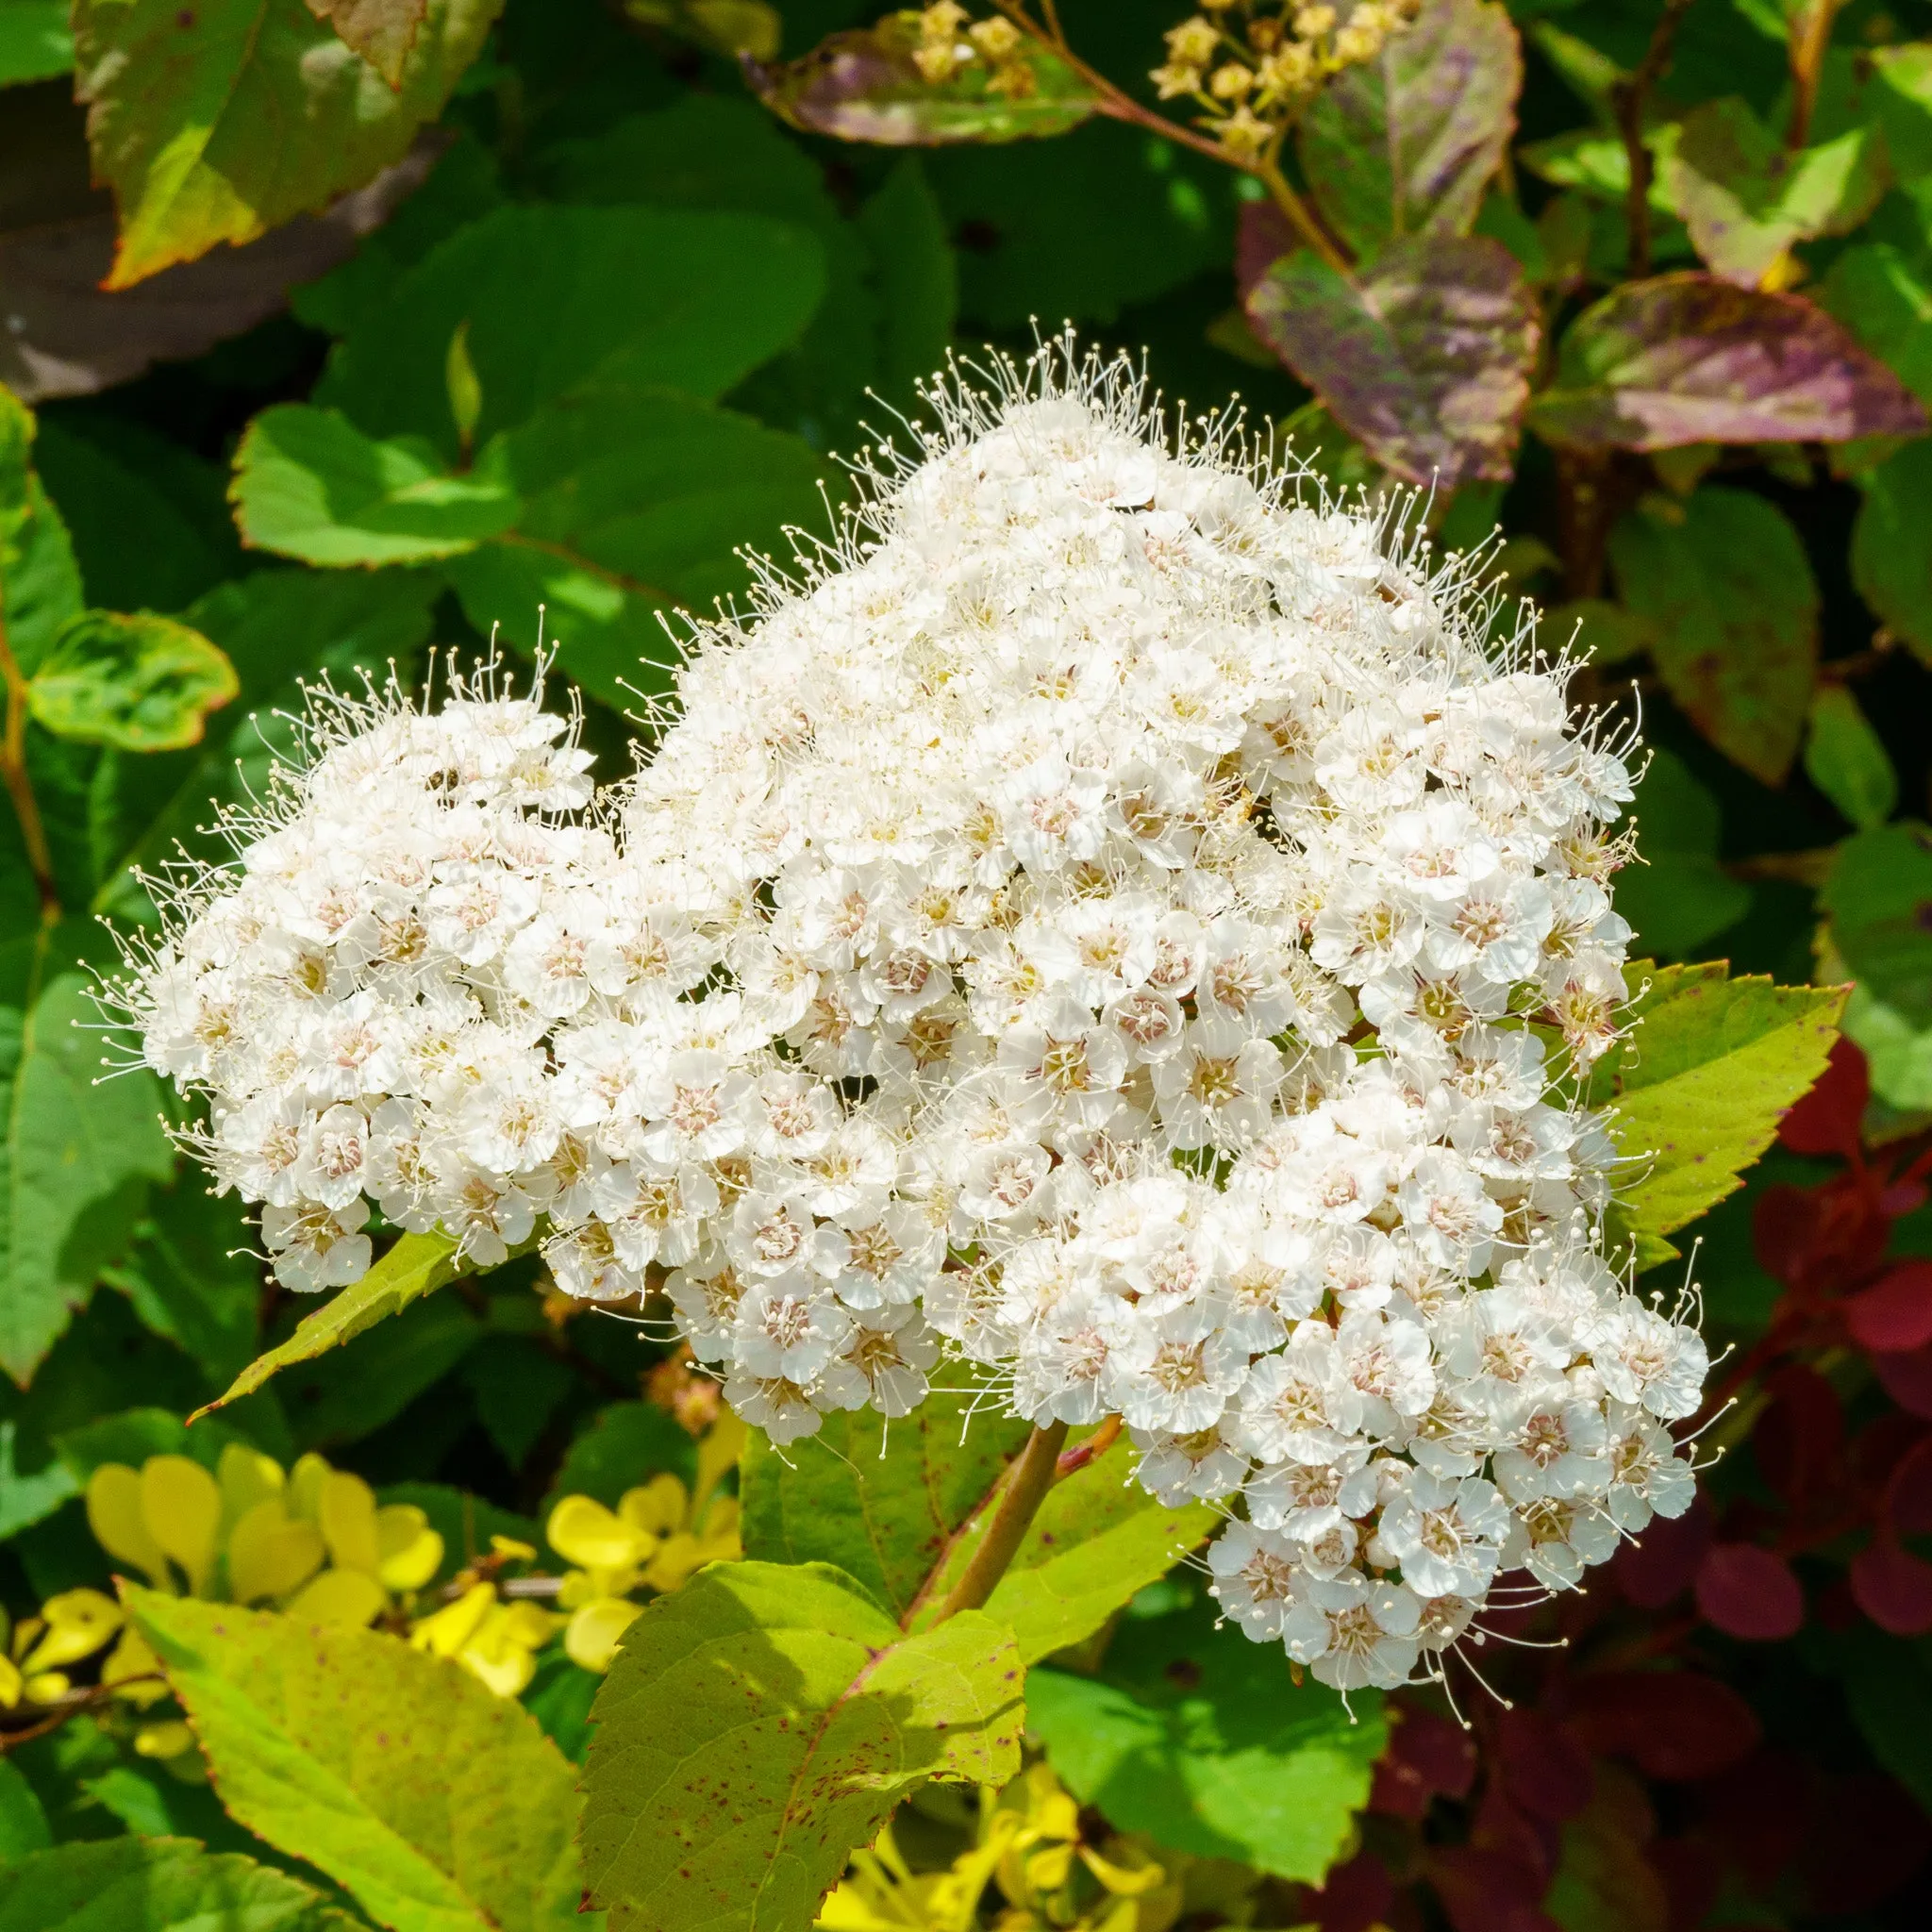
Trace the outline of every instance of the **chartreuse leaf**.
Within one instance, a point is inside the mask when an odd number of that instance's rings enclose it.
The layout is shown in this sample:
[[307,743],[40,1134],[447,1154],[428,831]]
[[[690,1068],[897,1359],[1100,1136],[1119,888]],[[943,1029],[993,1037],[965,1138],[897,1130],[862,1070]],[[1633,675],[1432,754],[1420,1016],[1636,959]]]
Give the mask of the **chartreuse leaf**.
[[1664,1240],[1741,1186],[1740,1174],[1769,1147],[1784,1113],[1824,1072],[1845,1000],[1843,987],[1777,987],[1766,976],[1725,977],[1723,962],[1653,968],[1646,960],[1626,968],[1626,980],[1638,995],[1625,1012],[1634,1028],[1594,1069],[1586,1096],[1591,1106],[1614,1109],[1609,1127],[1632,1177],[1618,1189],[1612,1226],[1620,1237],[1633,1238],[1641,1266],[1670,1258],[1678,1251]]
[[933,80],[916,62],[924,36],[918,17],[904,13],[888,17],[873,28],[836,32],[802,58],[774,67],[746,62],[753,87],[770,109],[794,127],[852,142],[899,146],[969,142],[994,143],[1063,134],[1095,111],[1100,97],[1076,70],[1036,42],[1020,40],[999,62],[978,56],[954,63],[949,43],[941,50],[948,70]]
[[67,927],[55,927],[0,946],[0,1105],[5,1110],[5,1140],[0,1141],[0,1366],[24,1385],[92,1290],[101,1267],[132,1234],[150,1183],[167,1180],[173,1170],[173,1153],[158,1123],[161,1094],[144,1068],[101,1081],[99,1016],[90,998],[92,975],[73,950]]
[[269,408],[250,422],[237,451],[232,494],[239,527],[248,544],[322,566],[380,565],[428,561],[459,554],[513,525],[521,506],[500,478],[455,474],[427,441],[411,435],[379,441],[366,435],[338,410],[291,404]]
[[1625,606],[1652,628],[1652,657],[1672,696],[1716,748],[1768,785],[1781,783],[1797,753],[1812,691],[1818,646],[1819,591],[1800,538],[1781,511],[1757,493],[1707,486],[1681,503],[1656,496],[1620,522],[1610,536],[1609,553]]
[[1027,1424],[991,1411],[969,1417],[964,1394],[934,1391],[910,1415],[890,1422],[872,1409],[828,1413],[819,1433],[792,1444],[781,1457],[757,1429],[750,1433],[741,1461],[741,1531],[746,1557],[774,1562],[835,1564],[898,1618],[933,1594],[927,1582],[1028,1438]]
[[190,1839],[120,1837],[66,1843],[36,1852],[0,1871],[0,1932],[353,1932],[358,1922],[297,1879],[238,1854],[215,1854]]
[[1011,1634],[984,1613],[968,1611],[910,1638],[850,1578],[830,1566],[744,1562],[712,1565],[677,1592],[657,1598],[632,1624],[594,1707],[582,1837],[591,1899],[610,1907],[613,1932],[801,1932],[855,1849],[869,1844],[907,1789],[931,1778],[997,1785],[1019,1771],[1022,1665]]
[[1055,1772],[1077,1797],[1099,1807],[1118,1829],[1141,1831],[1174,1850],[1241,1860],[1285,1878],[1318,1883],[1345,1846],[1389,1734],[1376,1692],[1354,1692],[1352,1714],[1336,1692],[1311,1682],[1293,1685],[1276,1645],[1255,1644],[1232,1627],[1218,1627],[1205,1606],[1191,1611],[1124,1621],[1097,1679],[1038,1669],[1028,1679],[1028,1728],[1043,1741]]
[[217,645],[185,625],[148,613],[130,615],[89,610],[63,626],[28,683],[27,695],[31,717],[57,736],[142,753],[184,749],[201,741],[208,714],[231,701],[241,691],[236,670]]
[[107,288],[125,289],[174,263],[194,259],[221,242],[242,243],[365,181],[405,154],[418,127],[440,112],[458,78],[476,55],[503,0],[431,0],[393,89],[302,0],[200,0],[190,8],[167,0],[75,0],[74,22],[80,96],[90,104],[89,135],[96,178],[113,188],[120,217],[119,243]]
[[1423,9],[1408,31],[1389,38],[1375,59],[1344,70],[1315,96],[1298,128],[1298,153],[1324,213],[1353,248],[1369,256],[1392,236],[1424,232],[1468,233],[1516,125],[1515,103],[1523,80],[1522,52],[1507,12],[1492,0],[1442,0]]
[[[1144,1587],[1164,1575],[1184,1554],[1208,1537],[1220,1518],[1203,1503],[1165,1507],[1131,1478],[1136,1453],[1124,1441],[1050,1490],[1018,1552],[986,1605],[987,1613],[1012,1628],[1024,1660],[1030,1664],[1091,1637]],[[926,1597],[927,1603],[941,1603],[970,1559],[991,1503],[954,1543]]]
[[460,328],[481,403],[471,434],[479,442],[529,419],[543,404],[581,388],[670,388],[714,400],[799,336],[825,292],[824,253],[818,238],[791,222],[741,212],[656,208],[538,206],[505,208],[458,230],[409,270],[337,351],[314,396],[318,404],[338,408],[372,438],[425,436],[455,465],[464,441],[451,408],[447,375],[452,342]]
[[302,1321],[289,1340],[260,1356],[244,1370],[223,1395],[195,1413],[203,1416],[255,1391],[283,1368],[312,1358],[345,1342],[465,1273],[456,1242],[439,1231],[403,1234],[359,1281],[341,1291]]
[[376,1921],[397,1932],[558,1932],[579,1924],[580,1873],[573,1836],[577,1811],[574,1769],[515,1701],[500,1698],[453,1662],[430,1656],[391,1636],[125,1588],[129,1621],[154,1650],[198,1738],[213,1784],[233,1818],[269,1842],[326,1873]]
[[0,86],[54,78],[71,72],[74,64],[74,41],[69,27],[67,0],[0,0]]

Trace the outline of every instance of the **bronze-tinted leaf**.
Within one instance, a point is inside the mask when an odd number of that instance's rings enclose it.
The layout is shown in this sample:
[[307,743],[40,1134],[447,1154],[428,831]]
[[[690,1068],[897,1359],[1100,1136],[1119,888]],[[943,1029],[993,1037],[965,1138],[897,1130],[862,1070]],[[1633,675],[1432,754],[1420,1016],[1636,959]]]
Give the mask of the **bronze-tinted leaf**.
[[370,62],[392,90],[401,88],[406,61],[428,11],[428,0],[305,0],[314,17],[329,24],[341,41]]
[[1719,275],[1740,286],[1755,287],[1795,240],[1847,232],[1868,215],[1887,187],[1880,146],[1870,128],[1855,127],[1826,142],[1791,153],[1744,101],[1734,97],[1706,103],[1687,116],[1662,149],[1660,174],[1673,208],[1684,220],[1701,258]]
[[1799,296],[1741,289],[1702,273],[1678,273],[1624,286],[1578,317],[1562,341],[1557,381],[1533,404],[1529,423],[1547,440],[1575,447],[1657,450],[1696,442],[1835,441],[1874,435],[1917,435],[1927,427],[1924,411],[1893,373],[1864,352],[1838,322]]
[[1359,252],[1370,254],[1388,238],[1410,233],[1468,233],[1516,125],[1515,105],[1523,75],[1521,47],[1508,15],[1494,0],[1429,0],[1407,31],[1388,39],[1375,60],[1345,70],[1317,96],[1299,130],[1298,147],[1309,184],[1328,222]]
[[1001,142],[1062,134],[1093,113],[1097,97],[1077,73],[1056,56],[1027,42],[998,66],[975,56],[940,82],[929,80],[915,62],[918,33],[890,17],[874,29],[836,32],[798,61],[768,66],[746,58],[743,63],[749,83],[769,108],[794,127],[852,142],[896,146]]
[[1432,235],[1400,239],[1353,279],[1305,252],[1274,260],[1245,298],[1251,321],[1291,370],[1319,393],[1334,416],[1387,467],[1408,480],[1453,488],[1472,478],[1508,478],[1540,332],[1536,307],[1514,258],[1493,239]]
[[1781,784],[1797,753],[1815,678],[1820,596],[1802,541],[1784,515],[1765,498],[1740,490],[1706,486],[1683,503],[1655,497],[1617,525],[1608,551],[1625,606],[1649,627],[1653,659],[1673,699],[1720,752],[1768,785]]

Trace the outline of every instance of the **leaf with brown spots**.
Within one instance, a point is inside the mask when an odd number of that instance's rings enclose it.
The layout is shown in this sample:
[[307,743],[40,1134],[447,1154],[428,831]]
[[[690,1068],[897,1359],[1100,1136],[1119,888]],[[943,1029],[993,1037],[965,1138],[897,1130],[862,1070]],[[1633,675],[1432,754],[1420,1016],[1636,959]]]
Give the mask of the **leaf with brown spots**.
[[825,1564],[786,1566],[751,1561],[712,1565],[680,1591],[655,1599],[631,1626],[594,1707],[582,1837],[591,1901],[611,1909],[611,1932],[795,1932],[808,1925],[854,1849],[871,1842],[907,1789],[930,1779],[997,1785],[1019,1772],[1023,1666],[1011,1632],[982,1612],[965,1611],[926,1633],[908,1638],[849,1577]]
[[393,91],[401,89],[407,59],[415,43],[428,11],[428,0],[306,0],[310,12],[332,26],[340,39],[373,65]]

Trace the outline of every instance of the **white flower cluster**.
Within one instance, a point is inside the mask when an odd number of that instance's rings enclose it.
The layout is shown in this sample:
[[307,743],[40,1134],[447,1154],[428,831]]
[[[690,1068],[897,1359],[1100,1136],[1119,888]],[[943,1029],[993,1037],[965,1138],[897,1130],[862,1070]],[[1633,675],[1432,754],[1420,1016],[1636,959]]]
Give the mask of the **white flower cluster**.
[[1215,426],[1176,447],[1130,375],[1048,353],[996,391],[943,390],[919,461],[875,478],[865,519],[792,582],[769,580],[753,623],[707,629],[680,678],[679,715],[609,815],[584,824],[585,757],[535,705],[460,689],[441,712],[349,708],[271,824],[247,827],[240,872],[204,884],[135,997],[152,1064],[213,1094],[208,1158],[263,1214],[283,1279],[319,1288],[367,1266],[366,1201],[405,1227],[442,1226],[486,1261],[540,1228],[558,1282],[592,1300],[662,1291],[739,1411],[788,1442],[839,1407],[909,1411],[942,1350],[981,1366],[1033,1422],[1124,1420],[1154,1493],[1223,1502],[1234,1518],[1208,1557],[1226,1613],[1344,1689],[1433,1668],[1506,1570],[1562,1588],[1651,1517],[1687,1507],[1690,1474],[1664,1424],[1696,1409],[1707,1359],[1697,1334],[1632,1296],[1597,1254],[1612,1143],[1575,1098],[1578,1072],[1616,1039],[1627,930],[1608,901],[1625,764],[1567,718],[1561,666],[1487,641],[1496,607],[1377,512],[1300,503]]

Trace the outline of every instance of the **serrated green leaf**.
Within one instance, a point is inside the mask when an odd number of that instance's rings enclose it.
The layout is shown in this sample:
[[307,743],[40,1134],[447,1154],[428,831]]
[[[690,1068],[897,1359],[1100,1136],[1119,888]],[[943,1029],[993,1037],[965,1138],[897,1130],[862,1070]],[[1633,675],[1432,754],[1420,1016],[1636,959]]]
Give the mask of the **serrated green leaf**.
[[931,1777],[996,1785],[1019,1770],[1022,1665],[1010,1633],[983,1613],[968,1612],[910,1639],[842,1573],[824,1565],[782,1566],[752,1561],[713,1565],[678,1591],[654,1600],[631,1626],[594,1707],[582,1837],[591,1899],[611,1908],[612,1932],[802,1932],[854,1849],[870,1843],[905,1790]]
[[121,1838],[76,1841],[35,1852],[0,1871],[0,1932],[356,1932],[357,1922],[308,1885],[242,1855],[211,1853],[189,1838]]
[[207,715],[233,700],[241,687],[235,669],[218,647],[187,625],[160,616],[88,611],[64,625],[27,685],[27,701],[33,720],[57,736],[138,753],[180,750],[202,741]]
[[479,50],[503,0],[432,0],[394,90],[301,0],[202,0],[191,8],[167,0],[76,0],[74,21],[80,96],[91,105],[89,134],[96,177],[113,189],[120,216],[119,243],[107,288],[123,290],[172,264],[194,259],[221,242],[242,243],[361,184],[404,155],[418,127],[440,112],[458,78]]
[[1614,1219],[1618,1234],[1650,1239],[1639,1247],[1640,1263],[1676,1253],[1663,1240],[1741,1186],[1740,1174],[1771,1143],[1781,1117],[1824,1072],[1846,996],[1844,988],[1777,987],[1766,976],[1725,977],[1723,962],[1653,968],[1643,960],[1626,968],[1626,981],[1643,990],[1625,1012],[1633,1030],[1594,1069],[1588,1093],[1590,1105],[1615,1108],[1609,1127],[1632,1176],[1619,1191]]
[[[1110,1617],[1212,1533],[1221,1516],[1199,1502],[1172,1508],[1159,1503],[1131,1477],[1136,1452],[1123,1441],[1050,1489],[1011,1563],[986,1605],[986,1612],[1012,1628],[1024,1660],[1029,1664],[1080,1642],[1105,1626]],[[974,1524],[956,1541],[926,1595],[927,1603],[941,1603],[969,1560],[989,1510],[983,1507]]]
[[1653,628],[1652,657],[1673,698],[1718,750],[1768,785],[1780,784],[1797,754],[1816,670],[1820,594],[1801,541],[1784,515],[1763,497],[1740,490],[1706,486],[1682,504],[1657,500],[1623,519],[1611,534],[1609,553],[1625,606]]
[[261,1355],[239,1374],[224,1394],[196,1412],[196,1417],[210,1413],[262,1386],[277,1372],[296,1362],[307,1361],[343,1343],[466,1273],[456,1242],[439,1231],[403,1234],[359,1281],[337,1293],[301,1322],[288,1341]]
[[445,368],[452,337],[467,322],[466,345],[482,395],[474,435],[482,442],[530,419],[542,406],[575,391],[668,388],[708,400],[719,396],[799,336],[825,291],[824,254],[816,237],[791,223],[753,214],[637,208],[507,207],[457,231],[408,272],[337,352],[314,395],[316,404],[340,409],[373,439],[424,436],[454,465],[462,443],[449,403]]
[[501,478],[484,473],[454,475],[432,445],[415,435],[378,441],[365,435],[339,411],[291,404],[268,408],[251,422],[237,451],[231,494],[241,533],[251,546],[327,567],[425,562],[458,555],[512,525],[522,507]]
[[1377,1693],[1353,1692],[1354,1720],[1337,1693],[1312,1682],[1293,1686],[1277,1645],[1255,1643],[1202,1609],[1126,1622],[1114,1640],[1099,1679],[1036,1669],[1028,1680],[1028,1729],[1044,1742],[1053,1768],[1075,1796],[1099,1807],[1117,1829],[1141,1831],[1176,1850],[1240,1860],[1286,1878],[1316,1884],[1345,1848],[1388,1735]]
[[817,486],[826,465],[807,443],[736,413],[670,391],[651,392],[577,392],[557,401],[485,452],[478,467],[502,475],[525,507],[515,527],[444,565],[472,623],[487,636],[498,624],[513,641],[535,637],[540,604],[545,608],[544,631],[571,679],[621,710],[634,691],[665,691],[671,682],[672,653],[658,614],[672,606],[708,614],[714,600],[745,591],[750,577],[736,550],[781,551],[786,525],[823,526],[826,520]]
[[232,1816],[264,1840],[323,1870],[391,1932],[561,1932],[580,1924],[575,1770],[515,1701],[497,1697],[460,1667],[386,1635],[124,1588],[130,1621],[152,1647],[195,1731],[212,1778]]
[[1028,1438],[1026,1423],[991,1411],[969,1417],[970,1396],[936,1391],[911,1415],[890,1422],[870,1409],[828,1413],[819,1433],[791,1444],[781,1457],[757,1430],[749,1438],[741,1463],[741,1532],[746,1557],[775,1562],[834,1564],[901,1619],[931,1594],[930,1578]]
[[68,22],[68,0],[0,0],[0,87],[58,77],[73,70],[74,43]]

